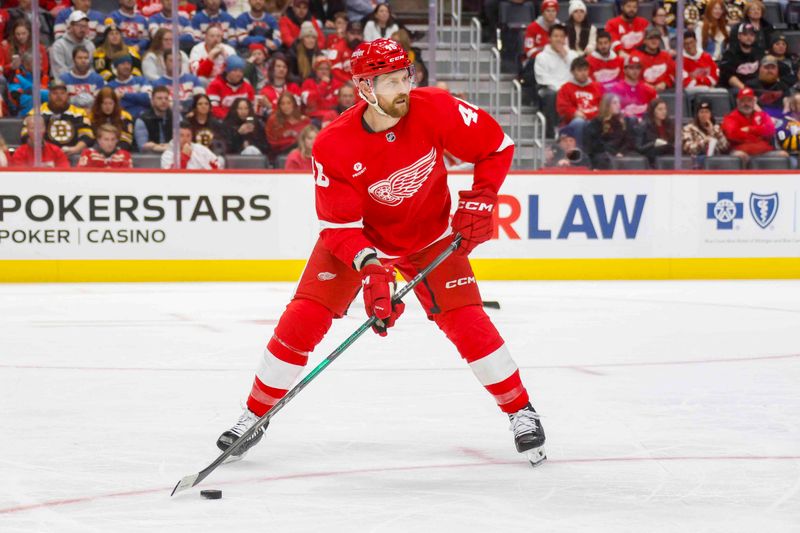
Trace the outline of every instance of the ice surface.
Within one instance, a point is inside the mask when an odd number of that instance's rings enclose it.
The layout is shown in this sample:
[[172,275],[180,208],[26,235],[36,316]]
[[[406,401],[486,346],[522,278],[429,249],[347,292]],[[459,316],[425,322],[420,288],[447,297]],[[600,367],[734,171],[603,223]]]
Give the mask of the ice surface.
[[[170,499],[169,493],[179,478],[202,469],[216,457],[215,438],[238,418],[262,349],[293,288],[293,284],[0,285],[0,480],[0,533],[25,532],[371,531],[764,532],[800,531],[800,281],[742,282],[619,282],[481,283],[483,298],[501,301],[502,309],[488,311],[507,340],[547,431],[549,462],[534,470],[515,452],[507,421],[449,344],[413,302],[386,340],[370,333],[355,344],[276,417],[263,440],[244,461],[222,466],[199,486]],[[363,321],[363,308],[356,303],[350,317],[337,321],[309,364],[316,364]],[[200,488],[223,489],[220,502],[200,499]]]

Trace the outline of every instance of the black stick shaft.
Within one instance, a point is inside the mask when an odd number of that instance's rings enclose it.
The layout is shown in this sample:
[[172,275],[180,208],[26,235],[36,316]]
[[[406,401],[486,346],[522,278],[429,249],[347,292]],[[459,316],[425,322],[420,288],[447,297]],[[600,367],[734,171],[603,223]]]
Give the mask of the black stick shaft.
[[[183,478],[172,491],[171,496],[181,491],[195,486],[201,482],[228,458],[238,447],[263,426],[278,412],[313,380],[320,373],[346,350],[362,335],[375,324],[377,318],[373,315],[311,371],[251,427],[244,433],[226,450],[204,469],[197,473]],[[461,240],[460,235],[456,235],[452,243],[427,266],[395,294],[393,300],[398,302],[406,295],[434,269],[456,250]]]

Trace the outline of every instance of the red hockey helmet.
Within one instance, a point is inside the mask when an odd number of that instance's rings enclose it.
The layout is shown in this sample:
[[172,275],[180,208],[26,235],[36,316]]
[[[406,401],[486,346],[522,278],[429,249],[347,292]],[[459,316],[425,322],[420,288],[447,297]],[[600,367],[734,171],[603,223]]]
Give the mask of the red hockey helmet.
[[355,83],[363,79],[371,79],[379,75],[412,67],[412,63],[404,49],[394,40],[382,38],[369,42],[361,43],[352,54],[350,58],[351,73]]

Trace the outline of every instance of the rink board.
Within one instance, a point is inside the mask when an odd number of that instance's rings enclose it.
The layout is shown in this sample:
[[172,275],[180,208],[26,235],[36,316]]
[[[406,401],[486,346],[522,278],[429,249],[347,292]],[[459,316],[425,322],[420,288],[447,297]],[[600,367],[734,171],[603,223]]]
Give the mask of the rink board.
[[[172,172],[3,172],[0,193],[0,282],[94,281],[293,281],[298,277],[319,232],[314,207],[314,185],[311,176],[281,172],[180,173]],[[800,236],[798,232],[800,175],[791,172],[686,174],[678,173],[609,173],[551,174],[522,172],[509,175],[499,197],[495,238],[473,252],[476,275],[482,279],[673,279],[800,278]],[[470,175],[451,175],[451,191],[470,187]]]

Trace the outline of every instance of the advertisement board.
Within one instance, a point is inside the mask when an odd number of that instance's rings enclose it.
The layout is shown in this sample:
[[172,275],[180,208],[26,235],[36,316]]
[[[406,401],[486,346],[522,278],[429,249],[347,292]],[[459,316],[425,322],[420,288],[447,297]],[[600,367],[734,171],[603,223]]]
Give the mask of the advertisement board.
[[[284,173],[62,172],[4,172],[0,194],[0,281],[154,280],[295,280],[320,231],[314,208],[314,182],[310,175]],[[485,279],[603,279],[751,277],[800,277],[800,235],[798,231],[800,175],[793,173],[756,174],[596,173],[570,174],[512,173],[501,190],[496,211],[495,238],[476,249],[472,256],[477,274]],[[458,190],[470,188],[471,175],[460,174],[449,177],[454,202]]]

